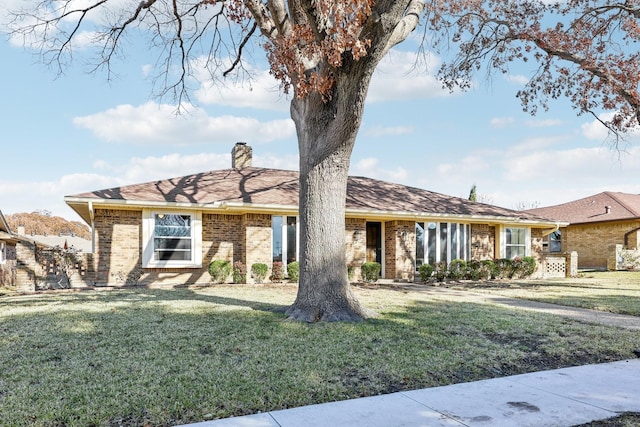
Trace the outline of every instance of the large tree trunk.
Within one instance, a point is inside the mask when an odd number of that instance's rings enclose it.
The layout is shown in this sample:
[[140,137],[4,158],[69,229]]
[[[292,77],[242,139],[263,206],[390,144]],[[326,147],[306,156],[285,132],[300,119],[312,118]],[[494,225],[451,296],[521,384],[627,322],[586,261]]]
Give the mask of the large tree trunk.
[[360,72],[338,80],[331,100],[324,102],[319,95],[314,94],[292,101],[292,117],[297,127],[300,155],[300,276],[298,293],[295,303],[286,311],[289,318],[308,322],[327,321],[356,321],[370,316],[371,312],[362,307],[353,294],[348,280],[345,250],[345,206],[347,182],[351,154],[362,116],[365,97],[371,74]]

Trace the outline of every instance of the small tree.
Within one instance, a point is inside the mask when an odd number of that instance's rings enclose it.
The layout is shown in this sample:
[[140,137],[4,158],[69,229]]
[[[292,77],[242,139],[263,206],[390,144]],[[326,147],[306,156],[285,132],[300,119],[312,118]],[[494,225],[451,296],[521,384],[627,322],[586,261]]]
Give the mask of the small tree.
[[476,184],[473,184],[473,186],[471,188],[468,200],[471,201],[476,202],[477,200],[476,188]]

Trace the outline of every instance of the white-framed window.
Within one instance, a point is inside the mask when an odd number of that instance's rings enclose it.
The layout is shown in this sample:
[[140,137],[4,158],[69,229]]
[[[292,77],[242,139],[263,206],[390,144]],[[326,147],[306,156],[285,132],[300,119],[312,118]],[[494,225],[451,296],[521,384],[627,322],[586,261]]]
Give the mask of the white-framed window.
[[5,264],[7,260],[7,256],[6,252],[7,252],[6,246],[6,242],[0,242],[0,264]]
[[292,262],[298,261],[299,239],[298,217],[294,216],[273,216],[272,217],[272,262],[282,262],[285,271],[288,264]]
[[530,229],[521,227],[503,227],[502,234],[501,257],[511,259],[518,257],[530,256]]
[[162,211],[144,210],[143,215],[143,267],[154,268],[193,268],[202,266],[202,221],[200,212]]
[[452,223],[442,222],[416,222],[416,268],[425,263],[433,265],[438,262],[444,262],[449,263],[455,259],[462,259],[466,261],[470,260],[471,256],[470,251],[470,243],[471,237],[469,224]]
[[562,234],[560,230],[557,230],[553,232],[548,236],[548,246],[549,252],[553,253],[557,253],[562,252]]

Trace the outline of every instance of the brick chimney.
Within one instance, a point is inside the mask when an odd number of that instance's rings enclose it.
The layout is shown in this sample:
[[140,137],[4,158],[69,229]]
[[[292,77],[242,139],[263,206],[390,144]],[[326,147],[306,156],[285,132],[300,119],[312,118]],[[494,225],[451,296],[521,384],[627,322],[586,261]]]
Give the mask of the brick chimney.
[[252,166],[252,148],[245,142],[237,142],[233,148],[231,153],[232,157],[232,168],[239,169]]

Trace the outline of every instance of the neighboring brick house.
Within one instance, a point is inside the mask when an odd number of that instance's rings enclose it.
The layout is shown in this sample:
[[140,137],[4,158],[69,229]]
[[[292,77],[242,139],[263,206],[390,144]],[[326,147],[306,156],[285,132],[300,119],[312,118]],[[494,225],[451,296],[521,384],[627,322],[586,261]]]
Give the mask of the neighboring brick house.
[[595,195],[558,205],[533,209],[526,211],[531,214],[543,217],[557,219],[569,223],[567,226],[560,228],[558,232],[550,235],[549,247],[551,251],[569,252],[574,251],[578,253],[578,267],[584,269],[590,268],[597,269],[607,269],[611,245],[622,245],[627,249],[640,249],[640,195],[617,192],[603,192]]
[[0,210],[0,286],[15,286],[16,280],[16,246],[18,239],[11,231],[5,218]]
[[[260,262],[271,266],[274,261],[288,263],[298,259],[298,172],[251,167],[251,147],[239,142],[232,151],[232,168],[68,196],[64,200],[93,228],[95,285],[168,283],[202,283],[210,281],[206,266],[214,259],[241,261],[247,266]],[[362,177],[350,177],[348,182],[345,239],[347,262],[358,269],[366,261],[380,261],[384,279],[413,280],[417,267],[422,263],[449,262],[454,259],[487,259],[529,255],[541,260],[543,235],[556,230],[558,223],[537,216],[406,186]]]

